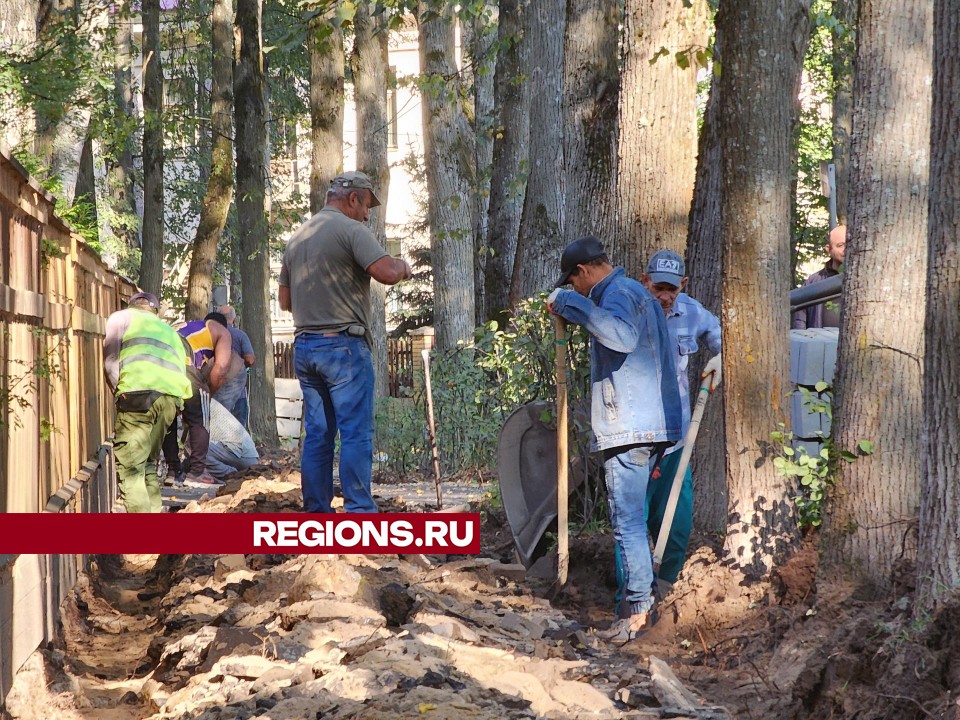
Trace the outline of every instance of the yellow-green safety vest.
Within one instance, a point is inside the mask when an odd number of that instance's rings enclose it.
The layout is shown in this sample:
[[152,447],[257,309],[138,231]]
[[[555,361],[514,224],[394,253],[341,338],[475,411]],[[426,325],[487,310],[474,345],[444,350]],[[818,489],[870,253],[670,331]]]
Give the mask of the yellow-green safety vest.
[[166,323],[148,311],[131,308],[129,325],[121,341],[119,356],[120,371],[117,393],[153,390],[182,400],[192,397],[192,386],[186,374],[187,359],[180,336]]

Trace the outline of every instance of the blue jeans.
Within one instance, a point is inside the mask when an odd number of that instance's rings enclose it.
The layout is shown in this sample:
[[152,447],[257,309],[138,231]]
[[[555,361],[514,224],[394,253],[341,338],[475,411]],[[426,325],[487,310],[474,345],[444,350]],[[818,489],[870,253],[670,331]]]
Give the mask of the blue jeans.
[[295,370],[303,392],[305,437],[302,445],[301,478],[305,512],[331,513],[333,493],[333,461],[335,441],[339,429],[341,445],[340,454],[340,478],[346,512],[378,512],[371,494],[374,424],[374,375],[371,353],[364,339],[343,334],[331,337],[304,333],[297,337],[295,344]]
[[645,446],[610,448],[604,452],[604,466],[610,516],[613,527],[615,543],[622,559],[625,591],[621,600],[621,615],[626,616],[648,611],[654,604],[651,588],[653,580],[652,559],[645,518],[646,512],[646,494],[650,471],[650,448]]

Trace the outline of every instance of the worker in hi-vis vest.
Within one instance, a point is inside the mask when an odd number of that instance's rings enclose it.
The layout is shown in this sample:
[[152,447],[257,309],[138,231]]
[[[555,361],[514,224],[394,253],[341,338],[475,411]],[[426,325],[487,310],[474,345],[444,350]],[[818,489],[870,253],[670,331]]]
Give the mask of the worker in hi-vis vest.
[[106,380],[115,397],[117,410],[114,438],[114,448],[119,484],[120,498],[127,512],[161,512],[162,501],[157,473],[157,465],[164,436],[184,401],[193,394],[186,370],[187,356],[181,339],[175,330],[157,316],[159,305],[157,297],[150,293],[138,293],[131,298],[128,308],[113,313],[108,320],[104,342],[104,360]]

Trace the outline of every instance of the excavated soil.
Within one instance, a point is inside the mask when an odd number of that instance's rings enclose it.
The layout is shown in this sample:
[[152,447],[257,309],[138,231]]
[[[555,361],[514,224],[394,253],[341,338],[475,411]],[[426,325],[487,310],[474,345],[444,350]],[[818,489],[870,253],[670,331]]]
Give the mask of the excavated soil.
[[[910,587],[880,600],[842,578],[820,575],[815,537],[765,585],[750,584],[717,559],[716,538],[696,538],[696,548],[663,605],[660,623],[643,638],[621,647],[607,645],[595,632],[611,622],[615,582],[611,537],[602,533],[572,538],[569,582],[560,589],[552,579],[549,557],[527,572],[513,564],[512,539],[501,510],[475,503],[483,518],[482,551],[478,557],[368,556],[100,556],[62,609],[61,639],[36,653],[19,674],[7,701],[5,719],[196,720],[354,718],[669,718],[787,720],[846,718],[864,720],[960,719],[960,607],[951,607],[934,617],[914,617]],[[246,472],[212,495],[187,503],[180,512],[286,512],[300,508],[299,473],[281,458],[264,472]],[[397,496],[380,502],[385,511],[416,509]],[[484,478],[464,477],[462,482],[477,485]]]

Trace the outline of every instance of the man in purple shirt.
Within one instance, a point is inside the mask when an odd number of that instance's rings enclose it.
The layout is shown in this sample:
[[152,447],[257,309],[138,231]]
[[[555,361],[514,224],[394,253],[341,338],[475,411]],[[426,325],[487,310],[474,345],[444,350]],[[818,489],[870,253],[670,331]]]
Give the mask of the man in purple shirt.
[[[793,314],[792,329],[798,329],[828,327],[839,327],[840,302],[834,301],[823,302],[797,311]],[[810,275],[803,283],[804,287],[829,278],[839,274],[843,263],[846,241],[846,226],[840,224],[830,232],[826,248],[829,258],[824,268]]]

